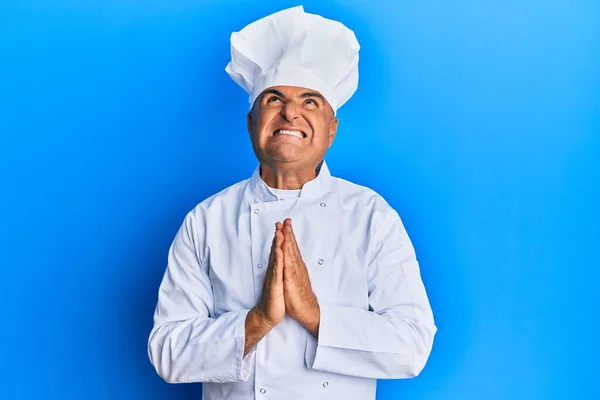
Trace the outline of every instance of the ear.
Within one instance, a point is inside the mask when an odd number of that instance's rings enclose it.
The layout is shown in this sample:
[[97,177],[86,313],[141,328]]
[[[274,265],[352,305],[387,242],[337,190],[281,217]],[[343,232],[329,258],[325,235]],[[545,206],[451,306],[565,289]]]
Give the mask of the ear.
[[247,115],[247,129],[250,136],[252,135],[253,125],[253,116],[251,111],[249,111]]
[[329,131],[329,146],[327,147],[331,147],[336,135],[338,126],[338,121],[339,121],[337,117],[333,117],[330,124]]

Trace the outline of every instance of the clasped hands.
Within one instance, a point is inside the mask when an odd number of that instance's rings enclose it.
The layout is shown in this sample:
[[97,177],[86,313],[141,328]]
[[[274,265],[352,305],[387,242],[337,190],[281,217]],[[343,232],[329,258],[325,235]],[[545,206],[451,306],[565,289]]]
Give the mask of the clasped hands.
[[273,327],[283,320],[286,313],[302,325],[315,336],[317,336],[320,317],[320,311],[318,302],[311,285],[307,268],[302,258],[292,227],[292,220],[288,218],[282,223],[277,221],[269,261],[264,281],[263,294],[261,299],[255,308],[263,323]]

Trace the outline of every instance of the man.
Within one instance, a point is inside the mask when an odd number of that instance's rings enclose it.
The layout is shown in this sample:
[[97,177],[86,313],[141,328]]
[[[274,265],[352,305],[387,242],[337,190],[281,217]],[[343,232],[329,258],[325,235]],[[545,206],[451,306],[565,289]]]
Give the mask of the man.
[[160,287],[153,328],[149,340],[149,356],[159,375],[169,382],[203,382],[203,399],[374,399],[377,378],[406,378],[418,375],[429,357],[436,329],[413,247],[398,215],[381,196],[371,190],[331,176],[323,157],[335,138],[338,122],[336,111],[355,92],[358,79],[358,46],[354,33],[341,24],[306,12],[299,6],[259,19],[231,37],[232,59],[225,71],[250,94],[251,109],[248,115],[248,129],[259,164],[251,178],[231,186],[198,204],[186,217],[170,248],[167,269]]

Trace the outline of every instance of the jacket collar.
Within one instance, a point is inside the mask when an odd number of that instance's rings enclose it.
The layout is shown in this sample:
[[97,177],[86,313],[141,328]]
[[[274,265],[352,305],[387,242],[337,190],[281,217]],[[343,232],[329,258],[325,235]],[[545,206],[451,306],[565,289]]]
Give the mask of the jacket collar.
[[[323,160],[317,168],[318,173],[316,177],[302,186],[300,194],[300,198],[305,199],[312,199],[320,197],[323,194],[327,192],[331,182],[331,174],[325,161]],[[268,201],[276,201],[277,197],[271,192],[266,184],[262,179],[260,175],[260,163],[254,171],[250,179],[250,187],[253,194],[259,201],[267,202]]]

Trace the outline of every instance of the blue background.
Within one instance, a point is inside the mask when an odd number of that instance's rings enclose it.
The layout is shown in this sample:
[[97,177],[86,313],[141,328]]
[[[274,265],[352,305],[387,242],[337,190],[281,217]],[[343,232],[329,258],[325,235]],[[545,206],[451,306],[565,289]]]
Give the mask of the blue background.
[[[339,20],[353,28],[361,44],[360,85],[354,97],[339,111],[340,123],[337,140],[326,158],[333,174],[376,189],[400,212],[417,250],[439,331],[428,365],[417,379],[379,382],[378,399],[599,399],[598,281],[600,233],[600,1],[371,1],[305,1],[305,10]],[[198,399],[201,385],[167,385],[157,376],[147,358],[146,343],[169,246],[187,210],[217,191],[250,175],[256,163],[245,129],[248,96],[223,72],[229,56],[229,34],[255,19],[298,3],[287,1],[73,1],[24,2],[0,1],[0,162],[1,328],[0,399]]]

